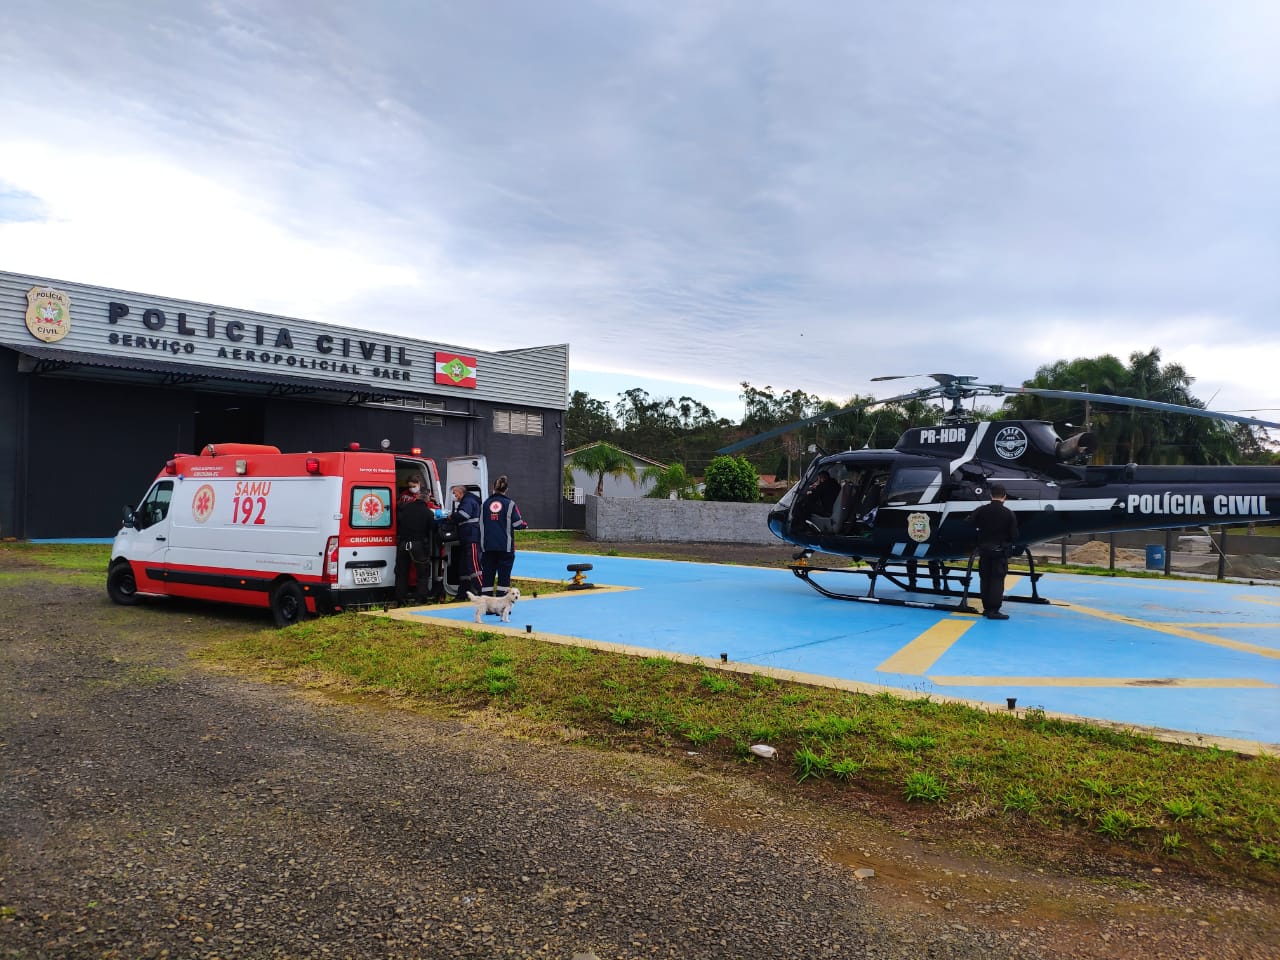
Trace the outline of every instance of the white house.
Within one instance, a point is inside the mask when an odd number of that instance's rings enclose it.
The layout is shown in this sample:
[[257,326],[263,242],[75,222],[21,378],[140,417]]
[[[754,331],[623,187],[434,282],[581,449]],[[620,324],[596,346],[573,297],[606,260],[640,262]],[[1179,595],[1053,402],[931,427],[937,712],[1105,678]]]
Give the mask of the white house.
[[[634,498],[643,497],[655,487],[653,481],[640,479],[645,469],[652,466],[665,470],[665,465],[631,452],[619,449],[621,453],[632,460],[638,480],[634,482],[627,476],[617,477],[606,474],[604,478],[603,493],[606,498]],[[572,482],[566,481],[565,498],[580,504],[586,495],[595,495],[599,476],[580,469],[572,468]],[[603,444],[597,441],[564,452],[564,464],[568,469],[572,457],[575,453]]]

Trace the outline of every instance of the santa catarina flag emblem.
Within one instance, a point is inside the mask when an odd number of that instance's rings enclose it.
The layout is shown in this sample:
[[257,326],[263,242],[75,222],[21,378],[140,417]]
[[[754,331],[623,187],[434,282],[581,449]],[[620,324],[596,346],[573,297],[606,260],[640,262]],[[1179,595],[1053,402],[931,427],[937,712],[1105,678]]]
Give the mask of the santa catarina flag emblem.
[[442,352],[435,352],[435,383],[470,388],[475,388],[477,384],[477,362],[475,357],[471,357]]

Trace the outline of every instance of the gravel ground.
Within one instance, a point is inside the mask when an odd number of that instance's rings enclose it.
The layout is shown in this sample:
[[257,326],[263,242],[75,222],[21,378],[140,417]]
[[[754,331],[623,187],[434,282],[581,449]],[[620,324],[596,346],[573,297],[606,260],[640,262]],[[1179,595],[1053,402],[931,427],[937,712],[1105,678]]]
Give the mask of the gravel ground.
[[[1113,858],[1055,850],[1037,863],[980,858],[863,802],[829,802],[687,756],[608,755],[567,744],[504,738],[482,722],[436,719],[375,704],[346,702],[211,671],[189,657],[193,643],[266,626],[260,614],[175,603],[116,609],[99,590],[19,580],[0,582],[0,958],[481,957],[630,958],[1072,958],[1135,957],[1275,958],[1280,955],[1280,898],[1272,891],[1232,889]],[[17,570],[15,557],[0,552],[0,572]]]

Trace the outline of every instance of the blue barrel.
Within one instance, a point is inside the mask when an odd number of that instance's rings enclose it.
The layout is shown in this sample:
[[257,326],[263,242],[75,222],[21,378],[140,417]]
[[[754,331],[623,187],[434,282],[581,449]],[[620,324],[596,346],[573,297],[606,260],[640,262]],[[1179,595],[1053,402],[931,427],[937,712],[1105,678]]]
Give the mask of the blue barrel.
[[1145,565],[1147,570],[1158,570],[1163,571],[1165,563],[1165,549],[1163,545],[1157,544],[1147,544],[1145,550]]

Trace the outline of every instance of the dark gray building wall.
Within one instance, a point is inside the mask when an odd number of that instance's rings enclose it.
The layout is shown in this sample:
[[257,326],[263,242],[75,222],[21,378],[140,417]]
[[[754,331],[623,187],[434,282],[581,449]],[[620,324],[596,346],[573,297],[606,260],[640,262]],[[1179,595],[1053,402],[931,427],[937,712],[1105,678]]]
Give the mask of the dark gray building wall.
[[385,438],[397,452],[417,447],[436,460],[443,478],[446,458],[471,453],[485,454],[492,477],[508,474],[512,493],[531,527],[550,528],[560,525],[560,411],[507,407],[543,414],[544,436],[532,437],[492,432],[493,407],[484,403],[455,405],[474,408],[475,419],[441,416],[437,424],[428,412],[198,391],[194,389],[98,382],[17,373],[14,354],[3,350],[0,396],[12,414],[0,420],[0,535],[31,539],[109,538],[118,530],[122,506],[137,504],[167,459],[177,452],[194,452],[211,442],[259,442],[273,444],[286,451],[343,449],[354,441],[366,449],[378,449]]
[[0,537],[24,537],[18,521],[17,510],[19,499],[17,484],[23,458],[24,427],[26,416],[25,392],[20,385],[17,369],[17,354],[0,346]]
[[[553,529],[562,527],[561,507],[562,497],[562,417],[559,411],[543,410],[543,436],[529,436],[494,432],[492,409],[481,411],[482,415],[475,425],[477,446],[474,451],[486,454],[491,482],[505,474],[509,481],[508,495],[517,503],[524,518],[532,528]],[[533,408],[501,407],[505,409],[536,412]]]
[[[0,535],[32,539],[108,537],[115,533],[123,504],[136,502],[173,452],[196,452],[209,442],[271,443],[285,450],[343,449],[353,442],[375,450],[385,438],[396,451],[418,447],[441,463],[450,456],[485,454],[493,476],[506,473],[528,522],[546,528],[560,525],[561,425],[567,400],[568,344],[484,351],[202,303],[0,271]],[[63,334],[49,341],[26,323],[29,292],[42,286],[68,299]],[[494,410],[534,411],[542,416],[543,433],[534,436],[493,432]],[[435,380],[435,363],[442,352],[476,357],[475,385]],[[438,404],[474,417],[441,416],[422,407]]]
[[192,441],[192,397],[187,391],[134,385],[105,384],[24,376],[28,411],[24,456],[15,464],[18,484],[25,484],[25,509],[19,521],[23,531],[17,535],[29,538],[106,538],[119,530],[122,506],[137,504],[164,463],[175,451],[188,448]]

